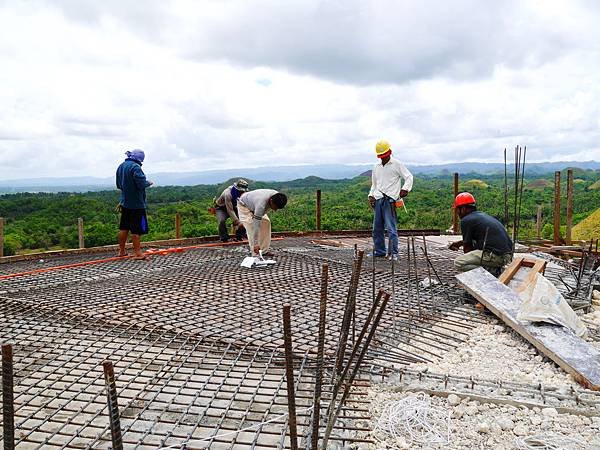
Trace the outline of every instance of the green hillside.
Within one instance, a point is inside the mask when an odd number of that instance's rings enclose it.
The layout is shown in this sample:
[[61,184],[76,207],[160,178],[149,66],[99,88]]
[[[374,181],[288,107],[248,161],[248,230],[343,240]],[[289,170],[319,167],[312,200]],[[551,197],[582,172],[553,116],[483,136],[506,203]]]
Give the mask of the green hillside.
[[600,208],[594,212],[573,227],[572,234],[573,239],[578,240],[583,240],[596,239],[600,238]]

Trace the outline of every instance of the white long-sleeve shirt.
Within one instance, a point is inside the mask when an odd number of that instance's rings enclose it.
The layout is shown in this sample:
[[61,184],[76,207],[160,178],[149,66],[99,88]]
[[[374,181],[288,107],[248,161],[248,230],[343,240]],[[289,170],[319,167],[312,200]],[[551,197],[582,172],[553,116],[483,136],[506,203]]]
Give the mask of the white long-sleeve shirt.
[[[368,195],[378,199],[382,198],[384,194],[396,200],[400,197],[400,191],[403,189],[407,191],[411,191],[413,183],[413,177],[409,170],[397,159],[391,157],[389,161],[384,165],[380,162],[373,167],[372,174],[372,185]],[[404,184],[402,187],[402,180],[404,180]]]

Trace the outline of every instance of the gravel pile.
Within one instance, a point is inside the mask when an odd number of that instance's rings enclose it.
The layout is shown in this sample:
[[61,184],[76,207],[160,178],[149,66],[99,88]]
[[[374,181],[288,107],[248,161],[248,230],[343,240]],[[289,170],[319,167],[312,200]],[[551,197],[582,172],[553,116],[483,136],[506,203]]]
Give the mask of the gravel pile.
[[[381,441],[376,445],[366,445],[359,448],[370,449],[408,449],[431,448],[464,449],[501,449],[540,448],[545,447],[525,447],[522,440],[535,435],[540,435],[544,438],[559,437],[574,439],[573,443],[553,448],[576,449],[600,449],[600,416],[562,414],[552,407],[544,408],[506,405],[460,397],[453,394],[447,397],[421,395],[428,398],[431,407],[439,417],[440,411],[449,416],[451,431],[449,443],[420,443],[400,426],[395,437],[385,432],[377,431],[372,434]],[[497,380],[548,386],[567,392],[571,387],[581,389],[580,385],[554,363],[540,354],[534,347],[498,320],[494,319],[489,323],[474,328],[468,340],[457,348],[446,353],[442,359],[431,363],[412,364],[409,369],[480,379]],[[373,387],[370,393],[373,422],[371,426],[375,429],[383,411],[389,410],[389,402],[416,395],[411,392],[391,392],[383,387]],[[590,325],[600,325],[600,307],[582,317]],[[590,409],[589,414],[597,414]]]
[[[600,449],[600,417],[588,417],[576,415],[560,414],[553,408],[528,408],[473,401],[466,398],[462,400],[457,396],[451,395],[447,398],[425,395],[430,403],[431,408],[438,412],[442,409],[450,418],[450,427],[451,431],[449,443],[432,444],[411,439],[409,433],[402,430],[404,425],[399,426],[402,436],[395,438],[384,432],[376,432],[372,434],[380,441],[375,445],[370,444],[363,447],[365,449],[419,449],[423,448],[468,449],[519,449],[519,440],[536,434],[547,437],[558,436],[567,437],[574,440],[570,447],[565,445],[564,449]],[[397,401],[415,394],[407,393],[394,394],[373,390],[371,394],[372,412],[375,424],[389,401]]]
[[427,368],[431,371],[451,375],[471,376],[479,378],[521,382],[534,384],[541,383],[554,386],[579,386],[571,377],[551,361],[539,354],[534,347],[509,328],[496,322],[496,324],[485,324],[473,329],[472,334],[468,340],[457,348],[445,354],[442,359],[433,363],[420,363],[411,365],[410,368],[418,370]]

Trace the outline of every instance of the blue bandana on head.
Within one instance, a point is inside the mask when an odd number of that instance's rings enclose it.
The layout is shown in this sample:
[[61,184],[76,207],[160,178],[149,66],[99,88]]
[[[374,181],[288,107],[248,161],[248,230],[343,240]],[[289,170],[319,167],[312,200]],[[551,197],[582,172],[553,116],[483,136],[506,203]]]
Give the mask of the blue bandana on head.
[[145,159],[145,155],[144,151],[137,149],[130,151],[126,151],[125,153],[128,158],[136,161],[140,163],[140,164],[143,163],[144,159]]

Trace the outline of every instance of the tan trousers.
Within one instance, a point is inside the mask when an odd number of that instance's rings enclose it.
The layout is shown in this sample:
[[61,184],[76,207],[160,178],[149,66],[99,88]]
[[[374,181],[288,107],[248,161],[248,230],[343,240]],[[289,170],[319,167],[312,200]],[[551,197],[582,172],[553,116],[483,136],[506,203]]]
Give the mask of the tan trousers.
[[480,250],[474,250],[465,254],[458,256],[454,261],[455,268],[461,272],[465,272],[481,266],[498,268],[510,263],[512,259],[510,254],[501,255],[497,255],[489,251],[483,252]]
[[[253,253],[254,244],[254,224],[253,213],[246,207],[238,202],[238,212],[239,218],[246,230],[250,249]],[[265,252],[269,250],[271,241],[271,223],[267,214],[264,214],[262,219],[260,222],[260,226],[258,236],[258,242],[261,251]]]

